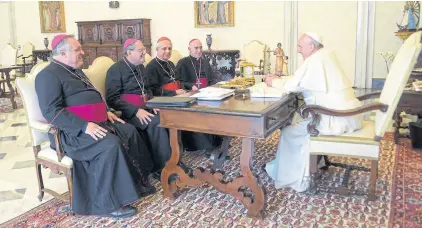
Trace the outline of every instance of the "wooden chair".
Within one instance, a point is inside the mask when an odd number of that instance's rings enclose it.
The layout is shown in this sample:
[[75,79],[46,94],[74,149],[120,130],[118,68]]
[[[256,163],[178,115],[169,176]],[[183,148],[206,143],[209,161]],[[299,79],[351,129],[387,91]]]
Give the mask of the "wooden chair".
[[[336,193],[346,195],[350,193],[348,186],[348,181],[351,169],[370,171],[370,180],[368,198],[370,200],[376,200],[376,182],[378,173],[379,147],[380,141],[386,131],[392,123],[392,118],[396,108],[412,70],[414,67],[421,50],[421,30],[411,35],[404,43],[399,50],[392,64],[391,69],[388,75],[383,89],[381,93],[369,94],[359,97],[359,100],[366,100],[370,98],[379,97],[379,101],[350,110],[339,110],[329,109],[315,105],[307,105],[301,110],[302,117],[312,116],[312,120],[308,127],[308,132],[311,134],[310,143],[311,156],[310,161],[310,171],[312,180],[310,192],[314,192],[318,191],[316,181],[318,179],[317,170],[317,156],[336,156],[351,157],[371,160],[371,169],[341,164],[334,165],[345,168],[345,174],[341,186],[336,189]],[[365,113],[363,112],[376,111],[376,117],[375,122],[364,121],[363,128],[354,132],[337,136],[318,135],[319,133],[316,128],[320,114],[335,116],[350,116]]]
[[[38,200],[42,201],[45,191],[54,197],[62,200],[72,202],[72,173],[73,161],[65,155],[61,148],[62,148],[59,135],[60,130],[49,124],[47,120],[43,117],[39,106],[37,94],[35,88],[35,79],[37,74],[50,63],[44,62],[34,66],[32,70],[33,73],[27,73],[25,78],[17,78],[16,83],[22,98],[26,114],[35,158],[36,168],[36,172],[38,180],[39,190]],[[51,169],[54,173],[66,175],[69,193],[68,197],[63,196],[52,190],[44,187],[43,179],[41,170],[41,166]],[[45,147],[40,144],[45,142],[49,142],[48,135],[49,133],[55,136],[56,150],[51,149],[49,145]]]

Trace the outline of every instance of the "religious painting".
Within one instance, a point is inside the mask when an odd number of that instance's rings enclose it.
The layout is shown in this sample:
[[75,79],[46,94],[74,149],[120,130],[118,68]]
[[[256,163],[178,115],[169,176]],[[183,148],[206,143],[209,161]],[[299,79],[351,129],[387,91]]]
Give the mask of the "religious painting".
[[213,27],[234,27],[234,1],[194,1],[194,8],[195,26],[196,28]]
[[44,33],[53,33],[66,32],[65,20],[64,7],[64,2],[62,1],[39,1],[40,22],[41,32]]

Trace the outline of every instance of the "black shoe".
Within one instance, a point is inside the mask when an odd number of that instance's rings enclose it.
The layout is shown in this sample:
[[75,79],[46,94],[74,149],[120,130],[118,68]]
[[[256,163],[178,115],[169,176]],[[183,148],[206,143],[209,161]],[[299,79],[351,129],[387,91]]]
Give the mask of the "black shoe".
[[121,218],[125,218],[130,217],[136,214],[137,212],[137,208],[133,207],[134,206],[127,205],[118,210],[111,213],[107,216],[105,217]]
[[144,184],[138,184],[136,187],[137,192],[140,197],[145,197],[155,193],[156,192],[156,188],[148,182]]
[[157,172],[152,173],[152,177],[155,179],[159,181],[161,181],[161,171],[157,171]]

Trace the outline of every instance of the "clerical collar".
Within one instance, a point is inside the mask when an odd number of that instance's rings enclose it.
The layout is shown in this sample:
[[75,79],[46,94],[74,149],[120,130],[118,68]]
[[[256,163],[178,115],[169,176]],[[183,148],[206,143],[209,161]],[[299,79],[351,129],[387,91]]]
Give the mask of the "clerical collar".
[[157,59],[162,62],[168,62],[168,60],[164,60],[160,58],[157,56],[156,57]]
[[130,67],[135,68],[140,65],[142,64],[136,65],[131,62],[125,57],[123,57],[130,66]]
[[73,67],[66,64],[62,62],[55,59],[52,60],[52,61],[58,64],[62,67],[68,70],[75,71],[79,69],[73,68]]
[[198,58],[192,57],[194,56],[189,55],[189,57],[195,61],[199,61],[200,60],[202,56]]

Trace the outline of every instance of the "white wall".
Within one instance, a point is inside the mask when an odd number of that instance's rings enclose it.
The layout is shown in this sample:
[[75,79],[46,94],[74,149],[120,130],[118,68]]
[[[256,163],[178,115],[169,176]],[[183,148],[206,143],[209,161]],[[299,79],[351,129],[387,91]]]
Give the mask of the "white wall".
[[[8,2],[0,2],[0,27],[2,31],[0,33],[0,50],[2,50],[7,43],[11,43],[12,42],[10,30],[9,4],[11,4]],[[0,57],[1,59],[1,54]]]
[[[354,84],[355,70],[356,31],[357,11],[357,2],[301,2],[298,3],[298,33],[299,38],[304,32],[314,32],[318,34],[322,37],[324,46],[329,49],[335,52],[345,72],[352,84]],[[301,56],[299,56],[298,67],[303,62]]]
[[[374,52],[392,52],[395,54],[403,43],[401,39],[394,34],[398,29],[396,23],[400,23],[405,2],[392,2],[382,1],[380,2],[376,2],[375,25]],[[374,54],[374,61],[373,76],[379,78],[385,78],[387,74],[386,66],[384,60],[380,55]]]
[[[256,39],[261,41],[275,49],[277,42],[283,42],[283,2],[235,2],[235,27],[223,28],[194,28],[194,3],[190,1],[177,2],[173,1],[144,1],[140,2],[128,1],[120,1],[120,8],[111,10],[108,6],[108,1],[87,1],[83,2],[73,1],[65,1],[65,16],[67,33],[72,33],[77,34],[77,30],[76,21],[118,19],[143,18],[151,18],[151,29],[154,54],[154,44],[157,39],[162,36],[168,36],[173,42],[173,47],[179,50],[184,54],[188,53],[187,49],[188,43],[192,38],[199,38],[203,43],[204,47],[206,47],[205,39],[207,34],[212,34],[213,40],[212,49],[235,49],[242,50],[244,44],[251,40]],[[17,39],[18,43],[31,42],[39,49],[44,47],[43,42],[44,37],[49,37],[50,43],[52,37],[56,34],[41,34],[40,29],[38,1],[31,1],[29,2],[16,2],[15,10],[17,21]]]

